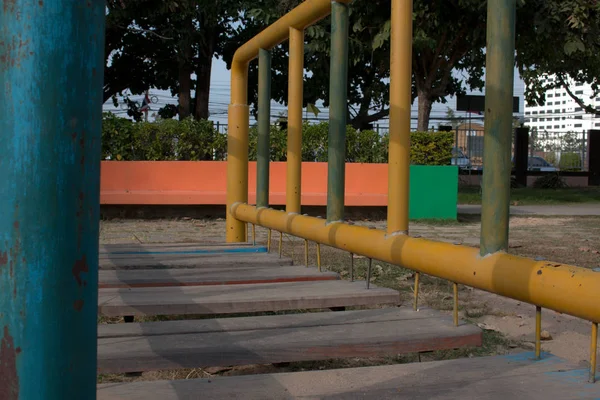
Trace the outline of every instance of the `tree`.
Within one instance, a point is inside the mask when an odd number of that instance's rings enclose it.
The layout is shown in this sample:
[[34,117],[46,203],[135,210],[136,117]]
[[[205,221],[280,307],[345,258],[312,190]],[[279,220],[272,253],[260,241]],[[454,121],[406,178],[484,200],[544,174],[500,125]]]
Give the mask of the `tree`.
[[[413,98],[419,97],[419,129],[427,131],[432,103],[438,101],[445,102],[445,96],[465,93],[465,88],[480,89],[483,85],[482,77],[485,57],[483,50],[485,43],[485,23],[480,16],[485,14],[485,0],[414,0],[413,94]],[[348,117],[351,124],[356,128],[368,128],[371,123],[389,115],[389,68],[390,0],[376,0],[369,2],[353,2],[350,6]],[[329,95],[328,75],[329,67],[330,19],[328,18],[305,31],[307,40],[305,66],[312,74],[305,79],[304,104],[322,101],[327,107]],[[278,48],[274,50],[273,65],[274,75],[273,98],[284,103],[287,101],[287,61],[284,50]],[[276,16],[271,5],[265,3],[265,7],[253,12],[254,24],[265,25],[265,20],[273,20]],[[250,76],[251,82],[257,81],[253,76],[254,69],[251,65]],[[250,102],[255,101],[255,93],[250,88]]]
[[[213,57],[222,55],[224,43],[233,43],[238,46],[242,44],[233,34],[232,22],[239,20],[239,13],[244,4],[243,0],[170,0],[166,1],[152,0],[109,0],[107,4],[106,57],[104,101],[128,89],[135,94],[140,94],[150,87],[166,90],[178,95],[179,102],[178,113],[181,119],[193,114],[196,119],[208,118],[210,79]],[[195,99],[190,95],[195,90]]]
[[519,15],[517,31],[517,62],[520,73],[527,86],[526,99],[531,104],[545,104],[544,93],[549,89],[562,87],[588,113],[600,115],[600,111],[591,106],[588,100],[578,96],[570,89],[575,82],[590,84],[594,92],[592,98],[597,97],[600,92],[599,78],[600,74],[600,2],[594,0],[528,0]]

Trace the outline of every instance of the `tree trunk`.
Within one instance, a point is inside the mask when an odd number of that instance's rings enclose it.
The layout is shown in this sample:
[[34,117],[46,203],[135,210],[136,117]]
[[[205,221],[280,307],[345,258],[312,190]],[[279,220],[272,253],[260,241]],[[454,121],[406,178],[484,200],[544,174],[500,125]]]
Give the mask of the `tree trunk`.
[[200,52],[196,70],[197,80],[196,84],[195,105],[194,118],[197,120],[204,119],[208,119],[209,115],[209,104],[210,84],[212,65],[212,61],[214,50],[214,30],[206,35],[206,46],[200,48]]
[[418,122],[417,131],[427,131],[429,128],[430,115],[432,110],[432,102],[431,100],[424,91],[418,91]]
[[189,63],[185,62],[181,62],[179,68],[179,82],[178,105],[178,109],[179,119],[182,120],[190,116],[191,112],[191,69]]

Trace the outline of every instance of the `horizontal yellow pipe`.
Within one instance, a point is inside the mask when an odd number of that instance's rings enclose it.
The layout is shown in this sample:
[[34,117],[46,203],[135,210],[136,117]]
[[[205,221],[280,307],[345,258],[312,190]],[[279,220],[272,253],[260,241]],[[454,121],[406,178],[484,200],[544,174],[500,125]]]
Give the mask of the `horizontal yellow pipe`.
[[[260,49],[269,50],[280,43],[288,39],[289,32],[289,28],[294,28],[298,30],[303,30],[308,27],[329,15],[331,11],[331,0],[307,0],[269,26],[249,41],[240,47],[235,53],[232,62],[232,77],[231,90],[232,104],[246,104],[247,100],[247,77],[248,63],[252,60],[257,57]],[[341,3],[350,3],[351,0],[335,0]]]
[[600,322],[600,273],[587,269],[558,263],[537,261],[500,252],[483,257],[478,253],[480,249],[399,235],[389,236],[383,231],[339,223],[328,224],[323,219],[291,214],[270,209],[262,209],[236,202],[230,212],[236,219],[270,228],[305,239],[327,245],[356,254],[376,259],[430,275],[557,311],[595,322]]

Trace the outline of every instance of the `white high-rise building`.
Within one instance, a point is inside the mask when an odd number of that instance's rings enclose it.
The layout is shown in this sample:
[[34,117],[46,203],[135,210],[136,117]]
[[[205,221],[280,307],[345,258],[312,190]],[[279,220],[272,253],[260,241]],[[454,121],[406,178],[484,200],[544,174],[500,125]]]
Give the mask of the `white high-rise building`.
[[[525,103],[525,125],[532,128],[536,128],[538,132],[560,133],[565,132],[586,132],[591,129],[600,129],[600,118],[585,112],[571,97],[564,88],[550,89],[546,93],[546,103],[542,106],[529,106]],[[586,104],[591,105],[600,111],[600,95],[596,98],[592,98],[593,90],[589,84],[581,83],[577,83],[573,81],[569,89]],[[551,82],[556,78],[554,76],[550,76],[545,79]]]

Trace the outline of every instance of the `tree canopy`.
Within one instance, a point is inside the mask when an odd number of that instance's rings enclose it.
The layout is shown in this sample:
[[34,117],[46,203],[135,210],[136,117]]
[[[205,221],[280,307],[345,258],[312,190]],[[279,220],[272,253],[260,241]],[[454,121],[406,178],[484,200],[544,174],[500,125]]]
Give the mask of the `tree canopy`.
[[[525,0],[525,6],[521,9],[517,30],[517,61],[521,75],[529,89],[526,93],[527,101],[534,104],[545,104],[544,94],[546,90],[561,87],[565,88],[568,94],[584,109],[589,113],[600,114],[600,112],[590,105],[590,100],[576,95],[571,89],[574,82],[589,83],[594,91],[592,99],[599,95],[600,61],[600,2],[593,0]],[[554,79],[544,79],[551,75]]]
[[[230,63],[236,49],[279,17],[298,4],[300,0],[265,0],[258,2],[243,0],[128,0],[107,0],[105,100],[128,89],[134,93],[142,93],[150,87],[168,90],[178,95],[180,117],[192,115],[196,118],[207,118],[212,60],[216,55]],[[542,103],[545,89],[560,86],[568,88],[569,79],[591,84],[596,96],[599,90],[600,64],[600,3],[595,0],[518,0],[516,56],[518,69],[529,88],[527,101]],[[425,131],[428,127],[432,104],[463,93],[467,90],[484,88],[483,75],[485,66],[486,0],[414,0],[413,79],[413,98],[419,98],[418,128]],[[389,112],[389,68],[390,0],[355,0],[350,6],[348,121],[356,128],[368,128],[371,123],[387,116]],[[329,97],[329,60],[330,22],[328,18],[306,30],[304,102],[306,106],[321,101],[327,106]],[[272,69],[272,94],[274,100],[287,104],[287,44],[273,48]],[[249,102],[257,102],[257,62],[250,64]],[[571,95],[589,112],[598,112],[589,105],[589,99],[579,98],[570,90]],[[556,75],[554,82],[542,79],[547,75]],[[174,110],[164,109],[161,115],[172,115]]]

